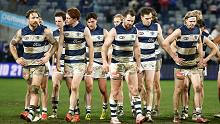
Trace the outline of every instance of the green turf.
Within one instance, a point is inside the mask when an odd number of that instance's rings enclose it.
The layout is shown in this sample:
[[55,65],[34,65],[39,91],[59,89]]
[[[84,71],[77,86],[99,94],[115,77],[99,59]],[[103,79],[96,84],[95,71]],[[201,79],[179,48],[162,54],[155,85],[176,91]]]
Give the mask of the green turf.
[[[22,79],[0,79],[0,91],[1,89],[0,98],[0,123],[26,123],[26,121],[19,118],[19,114],[24,110],[24,103],[26,91],[27,87],[25,81]],[[173,104],[174,80],[163,80],[161,82],[162,94],[160,106],[160,117],[153,117],[154,123],[172,123],[173,117]],[[104,121],[100,121],[99,119],[102,109],[102,103],[98,86],[97,80],[94,80],[94,86],[92,96],[92,107],[91,111],[92,119],[91,121],[85,121],[84,119],[86,111],[85,112],[84,100],[85,84],[83,80],[80,86],[80,91],[79,95],[80,101],[81,119],[80,123],[94,124],[97,123],[109,123],[110,119],[110,110],[109,112],[108,119]],[[205,95],[202,113],[206,118],[211,120],[210,124],[211,123],[220,123],[220,119],[215,118],[212,116],[220,111],[218,98],[218,94],[217,81],[205,81],[204,84]],[[60,91],[60,99],[58,107],[58,119],[50,119],[46,121],[40,121],[37,123],[65,123],[64,118],[68,111],[69,105],[69,97],[65,81],[63,81]],[[128,90],[127,86],[124,81],[124,86],[123,90],[124,96],[124,111],[125,115],[119,118],[120,121],[125,124],[130,123],[135,123],[135,117],[131,117],[131,110],[130,103],[128,97]],[[50,97],[48,103],[48,115],[52,114],[51,105],[52,82],[53,81],[49,80],[48,87]],[[191,99],[189,107],[189,119],[181,122],[186,123],[195,123],[191,119],[191,115],[193,110],[192,107],[192,99]],[[110,83],[108,80],[108,91],[110,94]],[[192,98],[193,92],[191,87],[191,98]],[[181,106],[179,110],[181,113]]]

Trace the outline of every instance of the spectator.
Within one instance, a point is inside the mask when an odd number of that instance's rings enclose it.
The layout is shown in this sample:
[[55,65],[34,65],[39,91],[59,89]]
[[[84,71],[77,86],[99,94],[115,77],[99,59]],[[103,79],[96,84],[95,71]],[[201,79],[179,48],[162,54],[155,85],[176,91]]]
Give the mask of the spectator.
[[136,10],[139,4],[137,0],[131,0],[129,3],[129,8],[135,10]]
[[160,4],[162,14],[167,14],[169,4],[169,0],[158,0],[158,1]]
[[216,0],[212,0],[211,5],[210,3],[210,8],[209,9],[212,14],[217,14],[218,8],[218,4]]
[[112,10],[109,10],[106,16],[106,19],[108,23],[112,23],[113,17]]
[[169,7],[170,10],[176,10],[176,6],[177,2],[176,4],[177,0],[170,0]]
[[200,9],[202,10],[202,14],[206,14],[206,13],[209,8],[209,3],[208,5],[207,0],[203,0],[203,2],[201,4]]
[[216,25],[215,28],[211,33],[211,35],[213,39],[218,36],[219,33],[220,35],[220,29],[218,25]]

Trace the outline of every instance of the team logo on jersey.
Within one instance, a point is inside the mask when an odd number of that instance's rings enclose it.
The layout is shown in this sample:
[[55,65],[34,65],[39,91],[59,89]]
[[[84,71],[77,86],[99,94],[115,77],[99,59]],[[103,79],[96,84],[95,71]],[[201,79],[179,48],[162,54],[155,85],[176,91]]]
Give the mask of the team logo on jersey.
[[69,36],[69,33],[64,33],[65,36]]
[[139,35],[144,35],[144,32],[139,32]]
[[131,35],[131,38],[134,38],[134,35]]
[[37,36],[34,38],[38,39],[41,37]]
[[119,36],[119,39],[124,39],[126,37],[122,36]]
[[188,37],[184,37],[183,40],[188,40],[190,38]]
[[154,32],[150,32],[152,36],[153,34],[154,36]]
[[194,37],[197,41],[198,36],[196,35]]
[[97,39],[101,39],[101,37],[99,36],[97,36]]
[[24,37],[24,40],[28,40],[30,38],[28,37]]
[[78,36],[81,34],[79,32],[75,34]]

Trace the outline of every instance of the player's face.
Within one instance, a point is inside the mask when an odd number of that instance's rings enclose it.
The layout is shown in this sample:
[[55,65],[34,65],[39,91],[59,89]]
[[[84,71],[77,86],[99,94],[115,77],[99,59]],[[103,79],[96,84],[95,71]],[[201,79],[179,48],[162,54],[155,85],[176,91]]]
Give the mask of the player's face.
[[130,14],[128,15],[124,18],[124,27],[125,29],[129,29],[133,24],[135,20],[135,16],[132,17]]
[[146,15],[148,14],[144,14],[144,16],[141,16],[142,23],[146,26],[149,26],[151,24],[152,18],[152,14],[150,13],[151,14]]
[[186,20],[186,26],[190,29],[192,29],[196,24],[196,17],[191,17],[187,19]]
[[121,18],[120,17],[116,17],[115,19],[114,17],[114,25],[116,26],[120,24],[121,22]]
[[66,15],[66,24],[69,25],[73,24],[74,23],[74,19],[72,18],[67,14]]
[[91,30],[95,30],[97,26],[97,20],[93,18],[91,18],[87,20],[87,24],[90,29]]
[[59,30],[60,28],[61,30],[61,26],[62,28],[64,24],[65,24],[63,18],[61,17],[55,17],[55,22]]
[[37,13],[31,13],[29,16],[29,18],[27,20],[30,26],[34,27],[38,27],[37,26],[39,23],[40,19]]

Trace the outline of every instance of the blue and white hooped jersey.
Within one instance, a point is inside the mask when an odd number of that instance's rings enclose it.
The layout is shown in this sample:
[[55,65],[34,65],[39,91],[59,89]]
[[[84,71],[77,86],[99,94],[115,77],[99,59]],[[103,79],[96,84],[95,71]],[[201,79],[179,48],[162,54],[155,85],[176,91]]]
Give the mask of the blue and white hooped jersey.
[[191,69],[195,67],[197,67],[196,58],[197,44],[197,42],[200,36],[200,32],[199,28],[195,27],[191,30],[188,29],[186,25],[182,25],[179,29],[181,30],[181,36],[180,40],[176,42],[177,53],[179,58],[183,58],[185,62],[182,64],[176,63],[176,68],[181,69]]
[[[92,37],[94,49],[94,62],[93,66],[95,64],[102,65],[103,63],[102,61],[101,50],[104,43],[104,35],[103,28],[98,26],[98,24],[96,28],[94,31],[90,30],[91,35]],[[87,51],[86,49],[87,53],[86,53],[87,55],[87,62],[89,62],[89,51],[88,47],[86,47]]]
[[29,27],[29,26],[24,27],[21,31],[22,33],[22,40],[24,48],[23,58],[28,62],[28,66],[26,67],[35,66],[39,66],[38,63],[39,63],[38,60],[40,60],[44,55],[44,53],[48,51],[50,47],[49,43],[48,42],[43,35],[44,33],[44,29],[48,27],[41,25],[40,26],[38,25],[36,29],[33,32]]
[[79,22],[75,27],[73,27],[70,25],[64,25],[64,29],[63,27],[64,32],[65,50],[65,63],[71,64],[80,63],[85,63],[86,61],[86,42],[84,36],[84,32],[85,26]]
[[115,27],[114,28],[116,29],[117,35],[112,43],[113,46],[112,61],[110,62],[115,63],[124,63],[133,62],[133,49],[136,37],[137,37],[137,30],[133,25],[130,29],[126,30],[123,26],[122,23]]
[[158,34],[158,28],[157,24],[153,23],[147,27],[144,25],[143,24],[141,20],[140,22],[135,25],[138,30],[138,34],[139,44],[141,51],[141,62],[151,61],[155,61],[156,60],[155,55],[155,42],[157,38]]
[[[63,45],[62,54],[60,60],[61,67],[64,67],[64,63],[65,51],[65,44]],[[54,31],[53,30],[53,35],[56,39],[58,43],[59,41],[60,31],[58,29]],[[56,64],[57,58],[56,60],[57,55],[55,51],[55,55],[54,64],[55,66]]]

